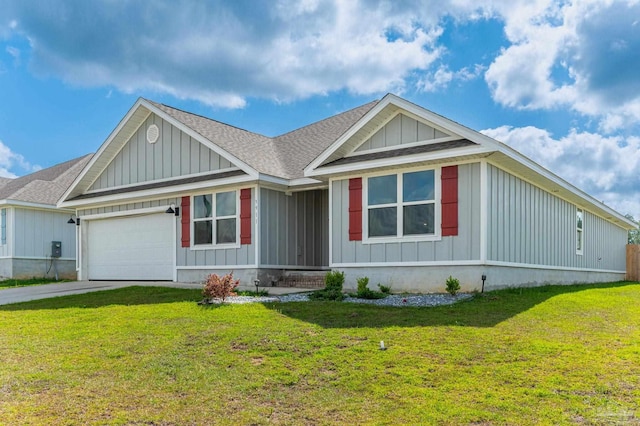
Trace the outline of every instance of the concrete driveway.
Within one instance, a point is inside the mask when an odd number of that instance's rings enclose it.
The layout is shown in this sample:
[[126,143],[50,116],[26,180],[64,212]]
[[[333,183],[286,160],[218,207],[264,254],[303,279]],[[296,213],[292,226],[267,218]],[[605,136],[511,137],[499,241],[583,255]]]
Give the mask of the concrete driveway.
[[36,285],[23,287],[4,289],[0,289],[0,305],[3,305],[27,301],[98,291],[115,289],[132,286],[158,286],[193,289],[202,289],[202,284],[192,283],[158,282],[109,281],[78,281],[74,282],[56,283],[42,285]]

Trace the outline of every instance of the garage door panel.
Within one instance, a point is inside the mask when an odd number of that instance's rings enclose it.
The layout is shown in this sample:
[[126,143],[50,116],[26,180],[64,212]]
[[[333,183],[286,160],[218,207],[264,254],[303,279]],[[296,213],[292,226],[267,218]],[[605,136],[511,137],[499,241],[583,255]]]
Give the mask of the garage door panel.
[[174,216],[162,213],[151,215],[122,217],[90,221],[88,228],[88,273],[89,279],[100,280],[171,280],[173,276],[174,224]]

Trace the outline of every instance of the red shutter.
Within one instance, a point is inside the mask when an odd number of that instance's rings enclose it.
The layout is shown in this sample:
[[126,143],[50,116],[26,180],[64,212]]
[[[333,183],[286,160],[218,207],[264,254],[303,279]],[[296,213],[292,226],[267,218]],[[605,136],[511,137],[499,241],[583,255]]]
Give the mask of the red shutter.
[[182,235],[181,237],[182,247],[190,247],[190,198],[191,197],[187,196],[182,197],[181,206],[182,213],[181,218],[181,229]]
[[242,189],[240,193],[240,236],[241,244],[251,244],[251,212],[252,208],[251,197],[251,188]]
[[454,236],[458,235],[458,166],[442,167],[441,180],[441,187],[442,199],[441,206],[442,210],[441,213],[442,221],[441,225],[442,231],[442,236]]
[[362,178],[353,178],[349,180],[349,206],[348,210],[349,214],[349,241],[362,241]]

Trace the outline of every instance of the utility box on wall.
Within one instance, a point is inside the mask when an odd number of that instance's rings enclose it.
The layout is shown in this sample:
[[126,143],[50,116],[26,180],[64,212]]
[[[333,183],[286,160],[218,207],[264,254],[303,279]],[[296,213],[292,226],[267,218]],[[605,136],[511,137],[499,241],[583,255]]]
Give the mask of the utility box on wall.
[[51,244],[51,257],[54,258],[60,258],[61,256],[61,242],[59,241],[52,241]]

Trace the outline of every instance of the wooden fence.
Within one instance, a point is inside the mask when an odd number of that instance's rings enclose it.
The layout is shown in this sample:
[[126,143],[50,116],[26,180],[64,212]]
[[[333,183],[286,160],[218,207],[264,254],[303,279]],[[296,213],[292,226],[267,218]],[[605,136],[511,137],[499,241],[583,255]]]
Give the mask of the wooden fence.
[[640,244],[628,244],[626,247],[626,280],[631,281],[640,281]]

